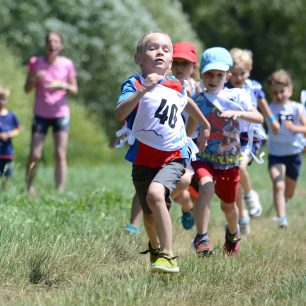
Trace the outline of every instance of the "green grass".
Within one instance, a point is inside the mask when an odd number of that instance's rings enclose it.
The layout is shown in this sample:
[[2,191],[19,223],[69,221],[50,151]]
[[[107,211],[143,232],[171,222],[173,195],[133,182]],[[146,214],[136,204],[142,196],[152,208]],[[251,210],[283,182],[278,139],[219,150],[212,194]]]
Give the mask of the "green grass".
[[275,212],[270,209],[272,201],[271,186],[265,166],[253,165],[250,169],[255,188],[259,191],[264,208],[264,214],[259,218],[252,221],[252,234],[241,241],[241,254],[234,258],[223,257],[222,247],[224,240],[224,219],[216,199],[213,204],[213,210],[209,232],[217,251],[215,256],[210,258],[197,258],[190,246],[195,230],[184,231],[178,221],[180,214],[180,206],[174,205],[171,210],[174,236],[174,250],[179,256],[179,264],[181,272],[176,275],[163,275],[149,273],[149,257],[137,253],[146,248],[147,240],[144,233],[135,237],[129,236],[122,231],[122,227],[128,222],[133,191],[130,175],[131,166],[127,163],[113,165],[100,163],[95,166],[70,166],[67,192],[61,196],[53,190],[53,168],[40,167],[35,183],[39,192],[37,198],[28,198],[24,191],[24,168],[18,163],[7,192],[0,195],[0,305],[306,305],[306,242],[304,201],[305,169],[303,171],[295,198],[289,205],[288,211],[290,224],[288,230],[279,230],[271,218]]

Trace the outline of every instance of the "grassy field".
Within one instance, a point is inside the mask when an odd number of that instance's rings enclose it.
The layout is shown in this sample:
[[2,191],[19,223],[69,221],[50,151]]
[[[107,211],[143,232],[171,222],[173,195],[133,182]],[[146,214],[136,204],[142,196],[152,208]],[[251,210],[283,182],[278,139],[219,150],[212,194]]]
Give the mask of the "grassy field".
[[18,164],[7,192],[0,195],[0,218],[1,222],[0,247],[0,305],[306,305],[306,241],[305,190],[306,176],[303,170],[295,199],[288,205],[289,229],[280,231],[273,220],[271,186],[265,166],[253,165],[250,169],[255,188],[259,191],[264,208],[264,213],[258,220],[252,220],[252,234],[241,241],[241,254],[234,258],[224,257],[222,251],[224,239],[224,219],[216,199],[214,203],[213,211],[210,227],[210,235],[217,250],[215,257],[205,258],[197,258],[190,246],[195,230],[184,231],[178,221],[180,214],[180,208],[177,204],[172,207],[171,212],[174,228],[174,249],[177,256],[181,272],[175,275],[163,275],[149,273],[149,257],[137,254],[146,248],[147,240],[144,233],[138,236],[130,236],[122,231],[122,227],[128,222],[133,189],[130,177],[130,165],[124,163],[111,166],[106,164],[87,167],[70,167],[67,192],[60,196],[53,191],[53,174],[51,168],[39,168],[37,183],[39,193],[36,198],[28,198],[24,191],[24,168]]

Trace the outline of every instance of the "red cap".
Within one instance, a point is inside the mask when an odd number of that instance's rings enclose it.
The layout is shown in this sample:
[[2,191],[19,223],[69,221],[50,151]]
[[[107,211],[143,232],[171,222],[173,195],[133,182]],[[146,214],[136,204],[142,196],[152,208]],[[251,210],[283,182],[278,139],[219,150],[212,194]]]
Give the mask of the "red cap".
[[193,63],[196,63],[197,61],[197,54],[195,45],[187,41],[180,41],[182,42],[178,42],[173,45],[173,59],[179,58],[184,59]]

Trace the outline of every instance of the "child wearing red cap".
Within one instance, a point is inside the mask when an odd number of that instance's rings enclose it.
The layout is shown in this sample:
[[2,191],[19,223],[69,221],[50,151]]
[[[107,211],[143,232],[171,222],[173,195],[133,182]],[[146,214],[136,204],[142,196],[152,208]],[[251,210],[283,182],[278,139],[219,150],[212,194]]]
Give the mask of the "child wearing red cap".
[[[175,77],[180,81],[182,85],[186,86],[187,92],[190,97],[196,93],[202,91],[200,83],[195,80],[197,68],[197,55],[196,46],[190,42],[186,41],[181,41],[173,44],[173,55],[172,72]],[[189,193],[188,188],[190,184],[192,175],[191,171],[187,168],[185,173],[172,196],[174,200],[182,206],[182,222],[183,228],[187,230],[192,228],[194,224],[193,207],[193,203]],[[185,111],[182,114],[185,124],[187,125],[189,115]],[[191,136],[192,139],[197,139],[198,133],[196,130]]]

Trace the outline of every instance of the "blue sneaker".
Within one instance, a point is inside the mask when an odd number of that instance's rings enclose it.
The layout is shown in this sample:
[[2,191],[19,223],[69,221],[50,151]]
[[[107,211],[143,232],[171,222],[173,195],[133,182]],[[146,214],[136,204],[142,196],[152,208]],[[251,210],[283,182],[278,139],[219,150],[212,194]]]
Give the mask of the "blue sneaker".
[[189,230],[190,229],[194,226],[194,221],[195,223],[194,218],[193,211],[191,210],[187,212],[182,212],[182,216],[181,219],[182,225],[185,230]]
[[141,229],[132,224],[128,224],[124,229],[124,231],[132,235],[137,235],[141,233]]
[[288,226],[288,220],[287,216],[283,216],[285,217],[280,217],[278,218],[279,228],[287,228]]

